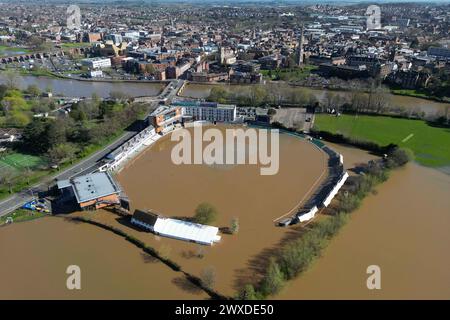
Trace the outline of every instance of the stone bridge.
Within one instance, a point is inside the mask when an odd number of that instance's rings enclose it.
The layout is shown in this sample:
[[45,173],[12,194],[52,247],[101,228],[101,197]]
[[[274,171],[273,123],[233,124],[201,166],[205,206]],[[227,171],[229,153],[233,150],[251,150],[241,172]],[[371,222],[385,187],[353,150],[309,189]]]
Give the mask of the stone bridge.
[[15,62],[23,62],[32,59],[41,59],[53,57],[59,57],[63,56],[67,53],[76,52],[81,54],[86,52],[87,48],[72,48],[70,49],[64,50],[60,50],[49,52],[40,52],[24,54],[12,56],[5,57],[1,57],[0,60],[0,64],[7,64]]

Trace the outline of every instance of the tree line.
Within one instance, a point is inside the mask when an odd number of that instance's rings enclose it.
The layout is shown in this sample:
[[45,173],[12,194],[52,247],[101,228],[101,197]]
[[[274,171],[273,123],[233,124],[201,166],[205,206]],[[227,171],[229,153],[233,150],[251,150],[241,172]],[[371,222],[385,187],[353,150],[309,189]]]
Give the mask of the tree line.
[[22,143],[18,146],[23,150],[33,154],[46,156],[50,163],[57,165],[68,161],[72,161],[77,156],[82,156],[85,149],[92,145],[98,145],[105,141],[122,129],[136,121],[145,112],[146,108],[143,104],[131,104],[127,102],[107,101],[94,100],[82,101],[72,105],[71,110],[67,117],[47,118],[34,118],[29,124],[25,126],[22,137]]

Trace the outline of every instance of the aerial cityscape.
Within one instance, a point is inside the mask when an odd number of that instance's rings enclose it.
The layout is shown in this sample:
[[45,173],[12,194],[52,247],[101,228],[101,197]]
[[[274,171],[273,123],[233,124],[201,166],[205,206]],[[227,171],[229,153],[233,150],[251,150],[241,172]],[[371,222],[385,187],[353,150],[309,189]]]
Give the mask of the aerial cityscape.
[[[233,303],[244,300],[301,300],[450,299],[450,197],[450,1],[412,1],[224,1],[0,1],[0,275],[0,300],[219,300]],[[184,306],[172,312],[177,315],[202,314],[203,310]],[[259,310],[252,307],[253,316],[274,313],[269,302]]]

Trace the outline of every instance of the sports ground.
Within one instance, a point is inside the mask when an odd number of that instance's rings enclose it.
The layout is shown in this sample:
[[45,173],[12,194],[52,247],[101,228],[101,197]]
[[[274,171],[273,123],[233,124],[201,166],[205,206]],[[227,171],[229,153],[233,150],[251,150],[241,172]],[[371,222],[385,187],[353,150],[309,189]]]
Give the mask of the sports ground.
[[413,151],[417,162],[423,165],[433,167],[441,167],[450,165],[450,129],[430,126],[425,121],[381,116],[353,115],[342,115],[338,117],[326,114],[320,114],[315,117],[314,129],[334,133],[338,133],[351,138],[374,142],[384,146],[393,143]]
[[18,153],[10,153],[12,154],[0,155],[0,172],[10,171],[15,175],[17,175],[27,168],[32,169],[36,168],[45,163],[45,161],[40,157],[35,156],[31,155],[27,155]]

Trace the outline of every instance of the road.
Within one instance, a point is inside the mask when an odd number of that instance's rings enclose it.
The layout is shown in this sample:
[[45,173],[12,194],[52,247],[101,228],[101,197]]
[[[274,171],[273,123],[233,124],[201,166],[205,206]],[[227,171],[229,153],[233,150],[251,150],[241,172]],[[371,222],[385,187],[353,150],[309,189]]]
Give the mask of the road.
[[47,191],[49,184],[56,179],[60,180],[63,179],[67,179],[76,176],[90,173],[96,169],[98,161],[105,157],[106,155],[136,134],[138,132],[132,131],[127,131],[115,141],[104,148],[98,151],[74,165],[58,173],[45,181],[32,186],[28,189],[18,193],[14,194],[8,198],[0,202],[0,216],[6,215],[20,207],[25,203],[32,200],[38,192]]

